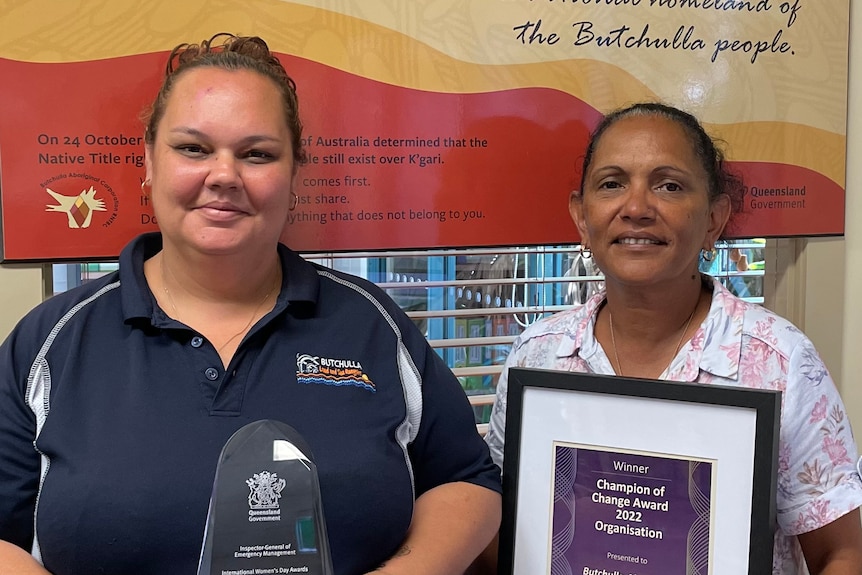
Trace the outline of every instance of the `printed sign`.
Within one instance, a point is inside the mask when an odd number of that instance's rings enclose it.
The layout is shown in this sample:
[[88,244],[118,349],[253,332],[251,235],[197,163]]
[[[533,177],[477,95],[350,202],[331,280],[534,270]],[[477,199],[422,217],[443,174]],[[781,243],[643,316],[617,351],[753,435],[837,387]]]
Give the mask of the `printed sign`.
[[406,3],[251,0],[240,11],[206,0],[163,8],[83,0],[73,8],[61,0],[34,0],[14,9],[0,21],[0,209],[3,261],[114,258],[131,237],[157,228],[150,197],[142,192],[144,147],[140,114],[155,98],[169,49],[181,42],[200,41],[222,31],[261,35],[278,54],[298,86],[309,164],[299,170],[293,186],[299,200],[281,238],[295,250],[306,252],[472,246],[565,244],[579,241],[567,209],[568,193],[580,184],[579,166],[588,136],[604,112],[636,101],[661,100],[697,114],[711,133],[725,141],[728,158],[747,183],[744,207],[732,231],[735,237],[843,234],[849,0],[818,4],[805,0],[481,0],[444,4],[431,0]]

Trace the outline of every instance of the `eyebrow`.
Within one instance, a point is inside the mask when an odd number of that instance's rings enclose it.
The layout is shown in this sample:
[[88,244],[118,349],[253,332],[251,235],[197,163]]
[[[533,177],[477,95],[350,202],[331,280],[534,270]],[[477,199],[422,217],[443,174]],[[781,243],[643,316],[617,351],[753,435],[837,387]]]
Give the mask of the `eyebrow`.
[[[683,169],[672,165],[661,165],[653,168],[649,173],[671,172],[683,175],[691,175],[692,173],[688,170]],[[592,172],[595,174],[614,173],[620,172],[625,173],[629,171],[616,164],[596,167]]]
[[[239,143],[246,145],[262,142],[268,142],[281,143],[282,139],[276,136],[261,134],[252,134],[241,139]],[[200,138],[206,139],[209,137],[206,133],[191,127],[179,126],[169,130],[170,133],[187,135]]]

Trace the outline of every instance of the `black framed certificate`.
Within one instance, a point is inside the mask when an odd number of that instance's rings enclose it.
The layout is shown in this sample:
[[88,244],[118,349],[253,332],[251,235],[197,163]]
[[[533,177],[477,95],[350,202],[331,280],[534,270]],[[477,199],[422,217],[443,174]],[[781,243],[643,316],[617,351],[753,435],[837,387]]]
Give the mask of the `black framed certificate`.
[[549,573],[663,575],[674,572],[719,575],[771,573],[781,392],[670,382],[521,368],[510,368],[504,466],[503,519],[500,542],[500,574],[514,575]]

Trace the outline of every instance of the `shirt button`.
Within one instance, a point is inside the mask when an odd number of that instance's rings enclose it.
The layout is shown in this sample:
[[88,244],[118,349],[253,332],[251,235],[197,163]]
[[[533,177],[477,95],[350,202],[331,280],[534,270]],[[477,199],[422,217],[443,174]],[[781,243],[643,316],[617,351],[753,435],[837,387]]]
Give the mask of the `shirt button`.
[[214,381],[218,379],[219,373],[217,369],[210,367],[205,370],[205,375],[209,380]]
[[196,348],[200,348],[203,343],[203,338],[199,336],[195,336],[191,339],[191,343],[192,347]]

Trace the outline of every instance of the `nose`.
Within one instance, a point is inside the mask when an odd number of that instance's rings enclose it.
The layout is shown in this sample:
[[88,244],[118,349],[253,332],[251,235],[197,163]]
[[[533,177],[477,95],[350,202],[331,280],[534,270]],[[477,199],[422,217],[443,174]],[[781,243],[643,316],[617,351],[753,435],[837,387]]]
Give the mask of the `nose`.
[[633,179],[626,188],[626,192],[623,197],[623,205],[621,210],[621,214],[623,218],[636,221],[648,221],[654,219],[655,215],[655,205],[656,197],[654,192],[648,182]]
[[205,184],[212,189],[223,190],[230,190],[237,189],[241,184],[241,178],[236,159],[233,154],[225,152],[221,152],[212,156],[212,163],[206,178]]

